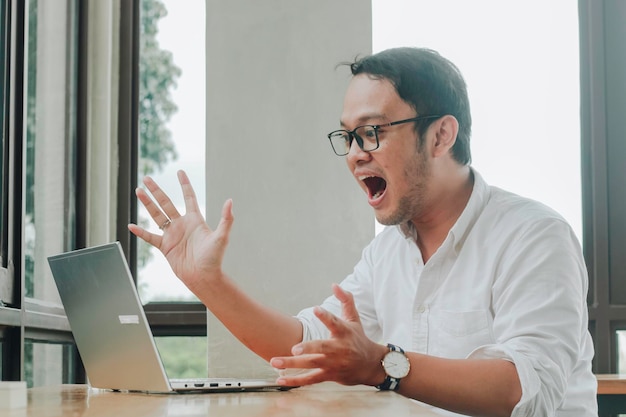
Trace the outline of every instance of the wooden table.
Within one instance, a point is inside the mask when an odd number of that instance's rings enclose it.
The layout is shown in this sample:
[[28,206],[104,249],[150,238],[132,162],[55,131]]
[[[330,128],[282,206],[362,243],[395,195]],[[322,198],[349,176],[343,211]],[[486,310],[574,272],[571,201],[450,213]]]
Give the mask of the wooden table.
[[598,395],[621,394],[626,395],[626,374],[601,374],[597,375],[598,383]]
[[88,388],[84,385],[66,385],[32,388],[28,390],[28,403],[27,408],[0,411],[0,415],[10,417],[54,417],[58,416],[87,417],[112,416],[119,417],[165,416],[258,417],[316,416],[333,417],[375,417],[386,416],[403,417],[407,416],[426,417],[433,417],[437,415],[428,408],[393,392],[378,392],[375,388],[365,386],[347,387],[332,383],[325,383],[296,389],[290,391],[195,394],[160,394],[122,393]]
[[598,384],[598,400],[599,416],[601,417],[619,414],[626,414],[626,374],[597,374]]

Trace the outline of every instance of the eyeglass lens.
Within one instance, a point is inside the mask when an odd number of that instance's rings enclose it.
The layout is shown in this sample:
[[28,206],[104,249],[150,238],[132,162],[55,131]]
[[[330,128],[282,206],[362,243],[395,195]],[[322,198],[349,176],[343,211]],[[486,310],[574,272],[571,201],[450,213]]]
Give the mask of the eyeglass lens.
[[339,131],[334,132],[329,136],[334,150],[339,155],[345,155],[349,153],[351,142],[351,134],[354,135],[354,138],[361,149],[365,151],[371,151],[377,149],[378,145],[377,134],[376,129],[372,126],[366,126],[357,127],[353,132]]

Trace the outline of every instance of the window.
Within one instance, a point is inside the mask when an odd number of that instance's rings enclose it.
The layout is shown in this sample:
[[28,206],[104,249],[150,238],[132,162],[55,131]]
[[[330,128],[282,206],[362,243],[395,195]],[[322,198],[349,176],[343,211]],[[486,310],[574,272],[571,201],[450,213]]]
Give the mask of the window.
[[75,121],[76,105],[78,26],[78,0],[59,0],[52,2],[4,0],[0,2],[2,25],[2,106],[2,274],[0,278],[0,331],[2,350],[2,380],[23,379],[31,386],[80,380],[76,368],[78,358],[57,291],[47,266],[47,256],[73,248],[75,239],[75,196],[76,125]]
[[[2,216],[0,248],[0,368],[3,380],[25,380],[32,386],[63,382],[84,382],[85,376],[46,259],[49,255],[76,248],[117,240],[121,241],[132,269],[136,263],[135,250],[125,225],[134,220],[133,191],[137,183],[137,124],[139,1],[115,2],[85,2],[78,0],[0,0],[0,59],[2,142],[0,166],[2,174]],[[150,303],[146,311],[161,353],[179,351],[181,342],[188,349],[206,350],[206,309],[198,302]],[[165,365],[186,374],[195,369],[198,376],[205,376],[207,355],[200,354],[187,367],[174,356],[164,355]],[[203,75],[203,49],[199,59]],[[196,12],[203,23],[203,9]],[[198,140],[204,143],[204,135],[199,131]]]
[[[62,312],[62,306],[47,263],[47,257],[73,248],[74,231],[73,200],[75,193],[72,168],[75,160],[76,138],[72,115],[75,110],[75,97],[67,93],[75,90],[75,54],[77,42],[76,3],[68,2],[65,9],[49,3],[36,0],[29,0],[27,8],[25,79],[25,95],[24,134],[25,172],[23,224],[23,270],[21,276],[25,284],[25,311],[32,309],[42,313],[55,309]],[[26,374],[26,380],[31,385],[63,382],[63,365],[61,345],[51,344],[48,336],[37,337],[27,328],[24,349],[25,369],[33,368],[33,374]],[[70,337],[65,336],[66,343],[71,341]]]
[[[377,51],[396,46],[417,46],[435,49],[458,66],[467,82],[473,121],[471,144],[473,165],[488,183],[543,202],[557,211],[567,219],[582,241],[582,206],[581,202],[578,28],[577,3],[566,0],[544,2],[540,0],[508,2],[493,0],[474,2],[447,0],[434,2],[402,0],[383,1],[373,0],[373,50]],[[445,25],[436,16],[446,15]]]
[[[141,26],[139,80],[138,178],[131,179],[134,186],[142,186],[142,177],[150,174],[167,192],[180,212],[184,214],[185,208],[176,175],[178,169],[184,168],[195,187],[200,205],[204,203],[203,191],[205,180],[204,160],[205,90],[205,49],[204,45],[205,1],[199,0],[181,2],[176,0],[141,0]],[[146,307],[147,316],[156,337],[156,343],[169,377],[203,377],[207,375],[206,309],[197,299],[176,277],[160,252],[143,241],[137,240],[137,279],[140,296]],[[139,223],[158,234],[158,228],[141,205],[137,214]],[[175,319],[185,325],[171,325]]]
[[[182,196],[176,175],[178,169],[184,168],[195,187],[200,205],[204,205],[205,168],[204,164],[205,122],[205,48],[204,44],[205,2],[200,0],[182,2],[174,0],[142,0],[142,36],[140,54],[140,98],[139,133],[140,149],[137,185],[142,186],[142,177],[150,174],[168,193],[181,213],[185,211]],[[197,301],[196,297],[174,276],[162,254],[142,241],[138,241],[138,284],[142,300],[146,302]],[[156,233],[159,229],[141,206],[138,220]]]

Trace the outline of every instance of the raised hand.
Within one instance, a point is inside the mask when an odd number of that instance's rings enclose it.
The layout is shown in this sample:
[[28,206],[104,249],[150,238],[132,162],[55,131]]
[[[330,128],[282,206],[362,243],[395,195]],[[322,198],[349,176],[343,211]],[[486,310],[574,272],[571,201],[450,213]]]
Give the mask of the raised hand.
[[163,233],[159,234],[152,233],[134,224],[129,224],[128,229],[137,236],[160,250],[167,259],[174,272],[192,292],[196,293],[200,284],[222,274],[221,265],[233,221],[232,208],[232,200],[227,200],[223,206],[221,219],[217,227],[214,231],[209,228],[200,211],[195,193],[185,172],[180,170],[178,176],[185,202],[185,214],[181,215],[170,199],[149,176],[144,179],[144,185],[154,198],[153,201],[145,190],[140,188],[136,189],[136,195]]
[[385,375],[380,361],[388,350],[385,346],[376,343],[370,340],[365,334],[351,293],[345,291],[335,284],[333,288],[333,293],[342,304],[342,319],[319,307],[314,310],[315,314],[326,326],[330,331],[331,335],[330,339],[305,342],[295,345],[292,349],[292,356],[272,358],[270,362],[272,366],[282,369],[292,368],[309,369],[311,371],[291,376],[283,376],[278,379],[279,384],[294,386],[312,384],[324,381],[333,381],[348,385],[362,384],[377,385],[384,381]]

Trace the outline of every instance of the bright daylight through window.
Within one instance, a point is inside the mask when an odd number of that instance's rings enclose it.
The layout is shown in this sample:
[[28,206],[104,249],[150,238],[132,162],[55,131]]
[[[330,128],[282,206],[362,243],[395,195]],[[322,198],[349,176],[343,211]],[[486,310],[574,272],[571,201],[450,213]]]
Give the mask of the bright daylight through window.
[[[176,170],[184,168],[195,187],[199,203],[204,206],[203,194],[205,179],[204,159],[205,129],[205,48],[204,44],[205,12],[205,0],[141,0],[139,148],[140,149],[137,185],[142,186],[142,177],[151,175],[169,194],[180,213],[185,211],[182,196],[176,177]],[[160,302],[197,302],[196,298],[175,276],[164,257],[159,251],[139,239],[137,243],[138,253],[138,290],[143,303]],[[174,378],[195,377],[205,377],[207,373],[207,338],[178,329],[176,335],[156,336],[155,341],[169,376]],[[160,232],[143,207],[139,205],[138,222],[153,232]],[[168,312],[157,306],[156,310],[166,316]]]
[[[140,186],[144,175],[150,175],[167,191],[180,212],[184,213],[184,204],[176,175],[178,169],[184,168],[195,188],[199,203],[204,207],[205,161],[205,47],[204,43],[205,7],[203,0],[184,1],[166,0],[142,0],[142,30],[140,74],[140,96],[143,97],[140,114],[140,142],[141,156],[138,182]],[[138,282],[140,295],[144,303],[155,301],[195,301],[195,297],[174,275],[162,254],[139,239],[138,244]],[[153,232],[158,232],[158,228],[140,204],[139,221]]]
[[[403,0],[373,0],[373,52],[395,46],[417,46],[435,49],[457,65],[466,79],[472,108],[473,128],[471,143],[473,164],[488,183],[540,201],[555,209],[569,221],[580,240],[582,236],[582,216],[580,168],[578,3],[568,0],[543,1],[539,0],[504,2],[496,0],[467,1],[456,0],[423,1]],[[444,20],[426,16],[445,16]]]

